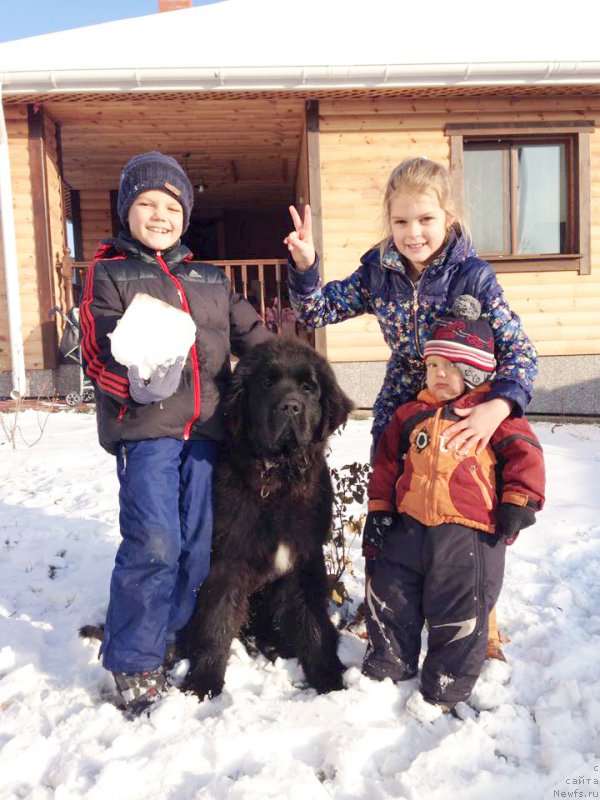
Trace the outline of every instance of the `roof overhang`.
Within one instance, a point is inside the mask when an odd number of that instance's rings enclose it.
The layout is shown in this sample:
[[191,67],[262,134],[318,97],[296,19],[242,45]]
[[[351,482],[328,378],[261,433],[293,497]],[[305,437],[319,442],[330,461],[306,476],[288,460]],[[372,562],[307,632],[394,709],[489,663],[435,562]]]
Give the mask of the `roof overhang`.
[[496,9],[478,0],[455,0],[450,14],[446,0],[433,0],[421,11],[395,0],[303,0],[300,9],[296,0],[221,0],[207,5],[94,25],[0,44],[0,81],[6,98],[21,94],[192,91],[216,93],[250,91],[396,90],[431,87],[458,87],[592,85],[600,82],[600,59],[594,13],[588,0],[571,0],[564,14],[552,13],[538,3],[506,0]]
[[344,66],[218,67],[186,68],[134,68],[0,72],[0,82],[4,96],[77,92],[196,91],[224,92],[233,91],[316,91],[324,89],[394,89],[443,86],[518,86],[587,85],[600,83],[600,62],[525,62],[422,64],[400,64]]

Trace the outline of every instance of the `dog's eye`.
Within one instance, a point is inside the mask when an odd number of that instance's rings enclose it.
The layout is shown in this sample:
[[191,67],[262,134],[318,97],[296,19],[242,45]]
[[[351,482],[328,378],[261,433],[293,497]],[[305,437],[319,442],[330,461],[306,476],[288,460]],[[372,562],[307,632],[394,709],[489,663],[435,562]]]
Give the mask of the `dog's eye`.
[[304,393],[313,393],[315,389],[315,387],[312,383],[306,382],[301,383],[301,388]]
[[265,376],[262,380],[262,386],[265,388],[269,388],[273,385],[274,381],[272,377],[270,376]]

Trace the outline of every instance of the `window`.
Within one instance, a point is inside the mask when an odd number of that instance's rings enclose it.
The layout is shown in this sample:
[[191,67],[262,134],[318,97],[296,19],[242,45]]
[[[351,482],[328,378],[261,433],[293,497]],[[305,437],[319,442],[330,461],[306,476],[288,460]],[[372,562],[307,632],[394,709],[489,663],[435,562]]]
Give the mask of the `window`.
[[480,254],[501,271],[577,270],[582,274],[589,274],[590,252],[589,171],[589,128],[578,122],[576,132],[568,125],[552,128],[544,127],[544,133],[539,133],[534,125],[525,122],[526,130],[515,125],[503,130],[494,125],[493,131],[485,126],[447,126],[447,133],[450,137],[452,170],[459,190],[463,196],[463,203],[475,246]]

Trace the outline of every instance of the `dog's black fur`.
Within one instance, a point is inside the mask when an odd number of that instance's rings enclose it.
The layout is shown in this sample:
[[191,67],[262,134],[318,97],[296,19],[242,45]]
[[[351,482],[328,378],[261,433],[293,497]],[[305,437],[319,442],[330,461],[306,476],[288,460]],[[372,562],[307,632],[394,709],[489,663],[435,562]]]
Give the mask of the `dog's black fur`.
[[215,477],[215,527],[211,571],[199,592],[196,611],[181,636],[181,654],[192,662],[184,687],[201,697],[218,695],[222,691],[231,642],[236,635],[254,636],[261,651],[299,659],[309,684],[320,692],[342,689],[343,666],[337,655],[338,633],[329,618],[327,608],[328,590],[323,548],[331,524],[333,492],[324,452],[328,436],[346,421],[352,404],[341,390],[328,363],[310,347],[294,340],[275,339],[257,346],[237,364],[224,406],[228,440]]

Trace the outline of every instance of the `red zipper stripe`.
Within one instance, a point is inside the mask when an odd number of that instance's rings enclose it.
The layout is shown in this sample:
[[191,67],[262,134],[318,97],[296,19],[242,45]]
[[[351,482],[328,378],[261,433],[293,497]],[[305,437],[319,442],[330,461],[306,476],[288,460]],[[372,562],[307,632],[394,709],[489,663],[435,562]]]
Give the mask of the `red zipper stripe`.
[[[200,372],[198,355],[195,341],[190,350],[193,370],[194,392],[194,414],[192,418],[188,420],[184,428],[183,435],[184,440],[189,439],[190,434],[193,423],[197,420],[200,415],[201,408],[200,385]],[[165,273],[173,282],[177,288],[181,301],[183,310],[191,316],[190,307],[180,282],[170,271],[160,252],[159,250],[155,254],[158,262]]]
[[[127,379],[115,373],[110,372],[99,358],[100,349],[98,344],[94,319],[91,313],[90,306],[93,300],[92,290],[94,269],[97,263],[110,248],[105,245],[101,245],[96,252],[92,263],[86,276],[84,297],[80,305],[80,323],[83,330],[80,342],[82,353],[87,363],[87,372],[90,377],[95,380],[102,389],[124,399],[129,398],[129,383]],[[126,256],[117,256],[108,260],[124,260]]]

